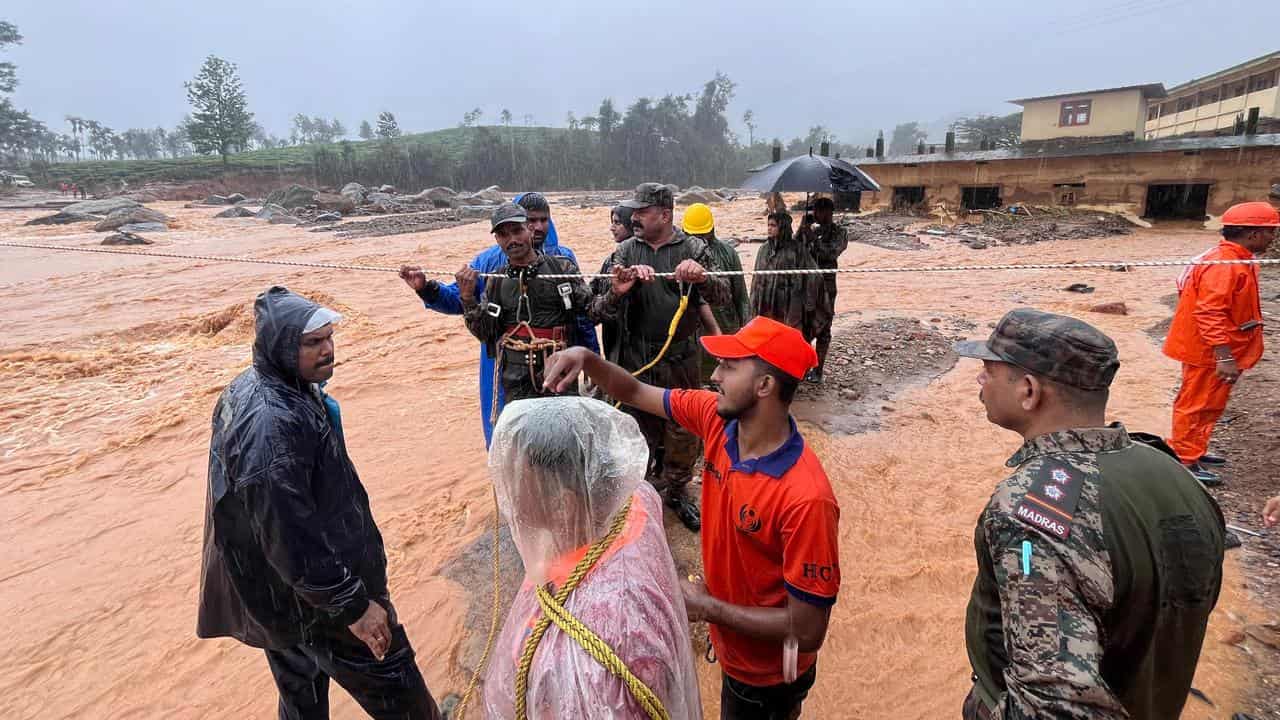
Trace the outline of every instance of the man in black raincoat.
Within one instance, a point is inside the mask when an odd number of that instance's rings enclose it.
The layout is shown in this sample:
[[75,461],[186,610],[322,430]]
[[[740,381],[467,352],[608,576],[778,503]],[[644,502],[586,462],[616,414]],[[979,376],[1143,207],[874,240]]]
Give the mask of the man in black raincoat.
[[279,717],[283,720],[328,719],[328,686],[331,678],[348,691],[372,718],[433,720],[440,715],[416,664],[414,652],[390,602],[383,542],[370,510],[369,499],[345,448],[338,405],[319,388],[332,374],[334,361],[333,324],[341,316],[281,287],[273,287],[256,298],[253,366],[234,379],[221,395],[213,414],[197,635],[203,638],[232,637],[247,645],[264,649],[279,691]]

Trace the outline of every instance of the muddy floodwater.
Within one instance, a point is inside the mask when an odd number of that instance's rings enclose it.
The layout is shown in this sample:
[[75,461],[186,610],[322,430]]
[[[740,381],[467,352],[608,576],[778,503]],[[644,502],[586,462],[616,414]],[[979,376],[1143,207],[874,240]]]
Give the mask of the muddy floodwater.
[[[223,386],[250,363],[253,296],[272,284],[285,284],[346,314],[336,336],[339,365],[329,389],[342,404],[347,442],[386,541],[392,593],[429,685],[438,699],[466,686],[458,650],[488,623],[466,624],[471,604],[488,602],[488,583],[463,587],[443,571],[486,531],[491,509],[476,391],[478,347],[458,318],[428,313],[394,274],[0,248],[0,616],[5,617],[5,652],[0,655],[0,718],[267,718],[275,714],[276,692],[262,653],[229,640],[203,641],[194,637],[211,410]],[[895,384],[884,371],[896,355],[916,352],[909,332],[866,365],[882,386],[857,388],[857,403],[811,396],[800,419],[807,440],[823,461],[841,505],[842,585],[804,716],[818,718],[957,718],[970,677],[963,639],[964,609],[975,572],[973,525],[1019,438],[988,425],[978,402],[974,361],[929,365],[936,372]],[[1120,272],[1092,270],[841,275],[838,329],[895,318],[889,329],[913,322],[958,336],[981,337],[1003,312],[1021,304],[1082,316],[1117,339],[1122,361],[1109,414],[1135,430],[1165,433],[1179,370],[1144,331],[1171,313],[1159,300],[1171,293],[1177,268]],[[214,220],[218,208],[184,209],[181,203],[155,203],[178,222],[145,250],[393,266],[405,261],[453,271],[492,242],[486,222],[424,233],[353,239],[250,219]],[[921,235],[922,249],[908,252],[852,243],[841,264],[852,267],[1179,258],[1193,256],[1215,241],[1211,232],[1184,228],[1137,230],[1130,235],[973,250],[949,238]],[[1225,718],[1251,679],[1246,656],[1227,641],[1263,613],[1247,599],[1238,562],[1230,552],[1223,596],[1212,622],[1195,684],[1218,708],[1190,699],[1184,718]],[[607,207],[552,206],[560,237],[594,271],[610,248]],[[0,238],[94,247],[104,236],[82,225],[22,227],[42,211],[0,209]],[[750,199],[715,207],[721,237],[763,236],[762,202]],[[719,699],[719,668],[698,661],[705,710],[714,718]],[[364,717],[346,693],[332,690],[334,718]],[[1129,315],[1089,314],[1088,306],[1124,302]],[[1079,281],[1097,288],[1090,296],[1060,290]],[[741,246],[749,268],[760,245]],[[857,422],[840,421],[845,408],[863,414]]]

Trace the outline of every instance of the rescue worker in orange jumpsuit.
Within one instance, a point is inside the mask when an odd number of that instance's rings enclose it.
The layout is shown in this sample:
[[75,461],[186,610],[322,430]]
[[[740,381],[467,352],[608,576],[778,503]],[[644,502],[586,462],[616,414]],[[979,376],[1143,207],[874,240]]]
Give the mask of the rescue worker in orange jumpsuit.
[[[1191,473],[1205,485],[1220,485],[1220,476],[1204,466],[1225,464],[1226,459],[1206,453],[1213,427],[1226,407],[1232,387],[1244,371],[1253,367],[1263,355],[1263,337],[1257,265],[1189,265],[1178,280],[1179,302],[1162,352],[1182,363],[1182,384],[1173,405],[1172,434],[1168,443]],[[1233,206],[1223,215],[1222,242],[1196,259],[1205,260],[1250,259],[1265,251],[1280,233],[1280,213],[1267,202],[1248,202]]]

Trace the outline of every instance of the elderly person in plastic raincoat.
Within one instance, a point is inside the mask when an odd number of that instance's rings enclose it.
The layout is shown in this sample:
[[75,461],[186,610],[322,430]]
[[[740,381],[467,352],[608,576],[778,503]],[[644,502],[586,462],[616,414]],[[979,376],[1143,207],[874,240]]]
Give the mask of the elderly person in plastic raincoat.
[[[599,401],[577,397],[522,400],[507,406],[495,427],[489,463],[501,508],[527,572],[495,646],[483,689],[486,718],[517,718],[517,675],[524,648],[544,615],[536,590],[542,586],[552,595],[562,589],[591,546],[609,535],[620,514],[626,521],[562,606],[613,651],[673,719],[702,717],[682,592],[663,528],[662,502],[645,478],[648,448],[635,420]],[[647,718],[636,690],[612,674],[567,633],[551,623],[533,653],[525,697],[528,718]]]

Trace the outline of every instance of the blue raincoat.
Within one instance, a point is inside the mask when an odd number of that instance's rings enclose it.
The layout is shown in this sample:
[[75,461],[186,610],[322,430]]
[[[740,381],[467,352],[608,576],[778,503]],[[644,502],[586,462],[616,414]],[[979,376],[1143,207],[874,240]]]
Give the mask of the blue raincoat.
[[[493,370],[494,358],[490,358],[481,343],[479,370],[479,396],[482,424],[486,446],[490,444],[494,419],[490,417],[493,393]],[[427,309],[450,315],[462,315],[463,309],[457,283],[445,284],[441,283],[436,301],[423,303]],[[470,263],[471,267],[482,273],[496,272],[507,264],[506,257],[501,248],[495,244],[474,257]],[[600,353],[594,324],[583,315],[579,320],[573,344],[584,346],[593,352]],[[551,221],[547,236],[541,250],[545,255],[569,257],[577,265],[577,259],[572,250],[559,244],[555,223]],[[478,298],[484,291],[484,278],[478,278],[476,292]],[[499,403],[500,408],[502,399],[500,394]],[[496,390],[501,394],[501,386]]]

